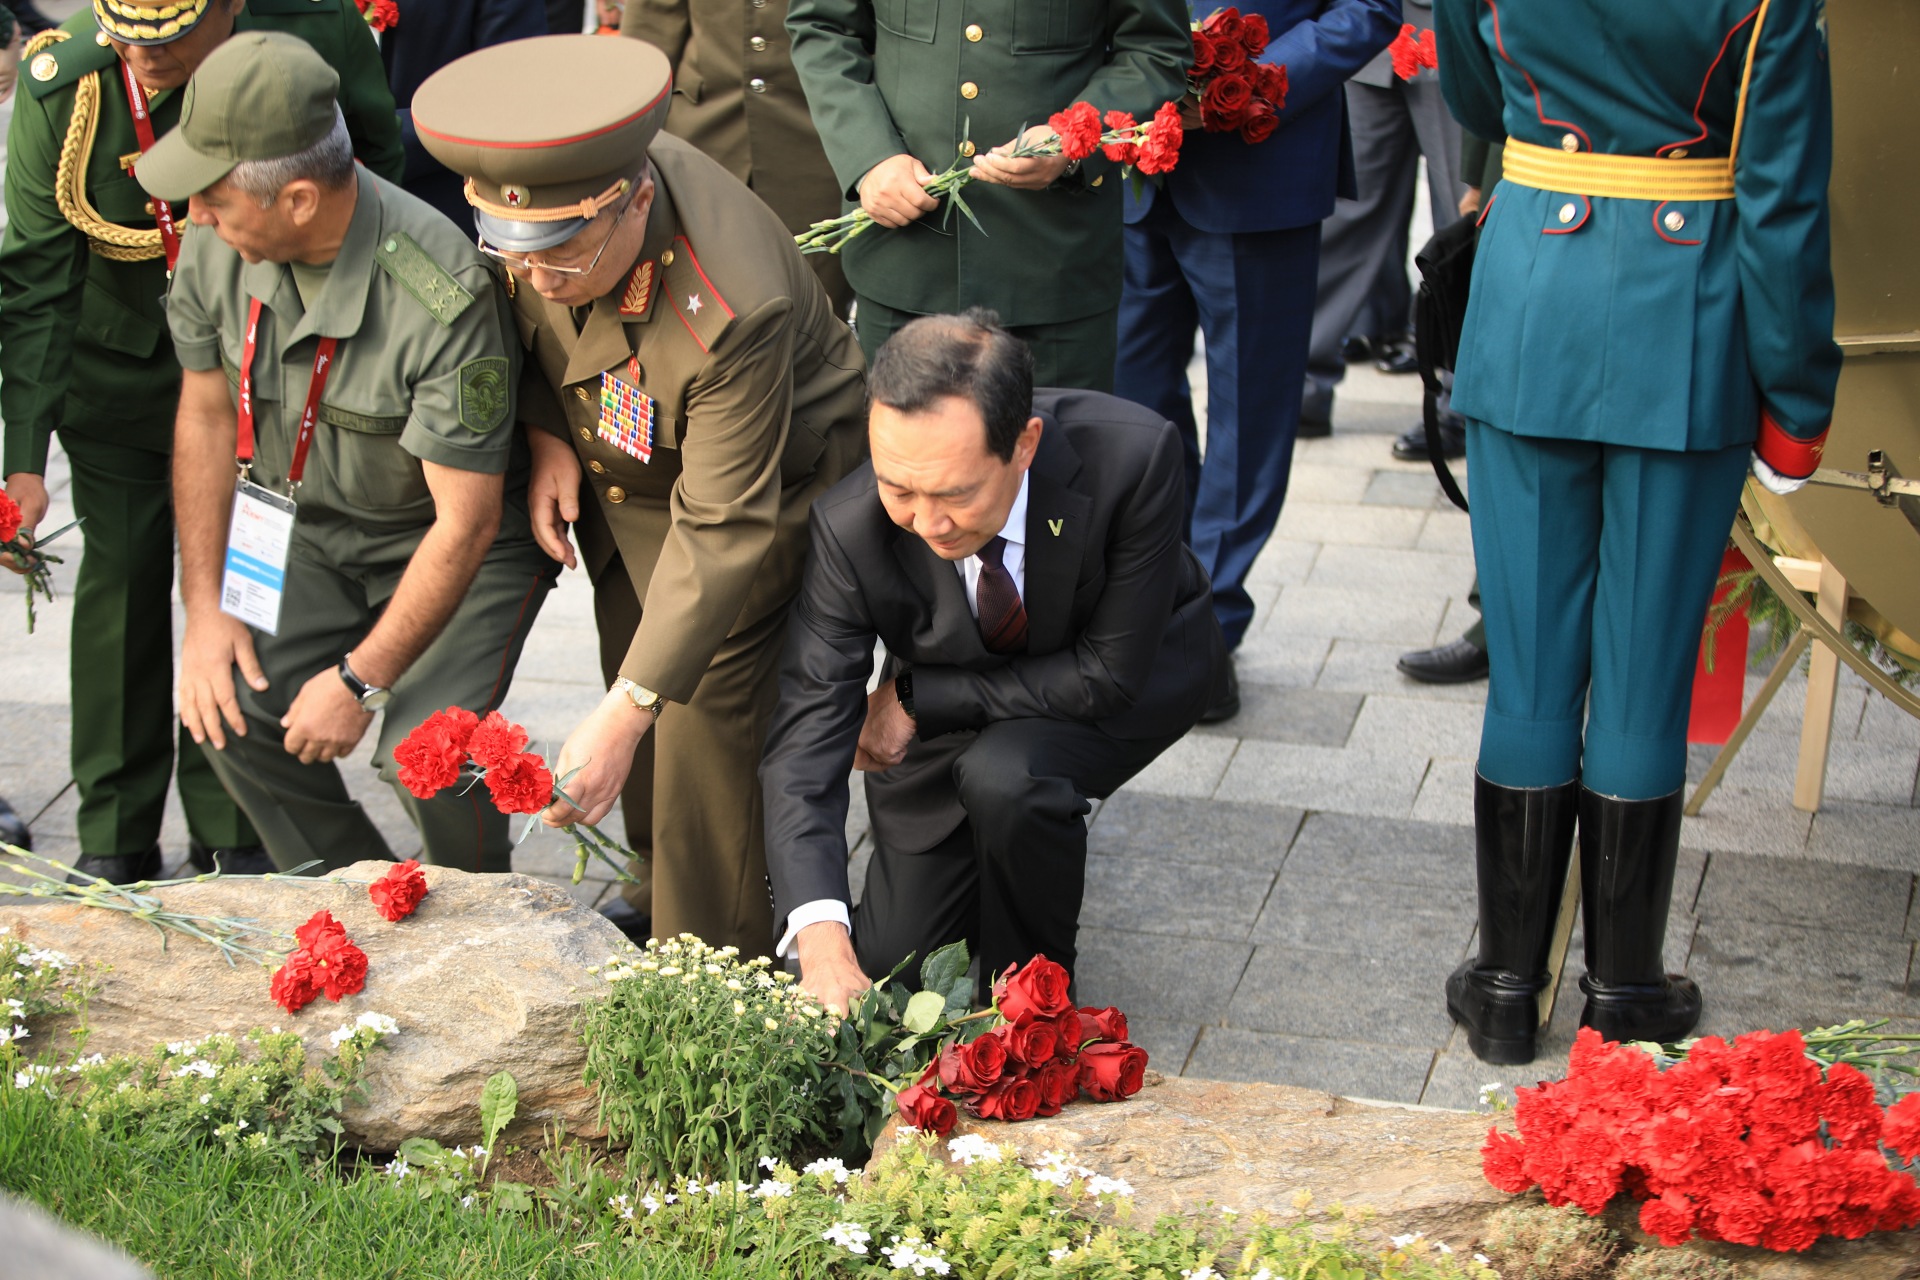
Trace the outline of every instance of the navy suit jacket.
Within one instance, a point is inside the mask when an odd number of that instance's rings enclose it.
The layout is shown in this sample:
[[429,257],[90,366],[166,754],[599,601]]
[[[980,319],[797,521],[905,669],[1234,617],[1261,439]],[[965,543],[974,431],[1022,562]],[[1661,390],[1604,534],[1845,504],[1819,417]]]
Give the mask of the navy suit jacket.
[[462,192],[463,180],[435,160],[419,142],[411,114],[411,98],[421,83],[441,67],[470,52],[506,41],[547,34],[545,0],[401,0],[401,20],[380,36],[381,54],[400,122],[406,158],[402,187],[446,215],[467,235],[473,235],[472,211]]
[[[1233,133],[1187,132],[1177,167],[1156,187],[1148,181],[1128,193],[1125,217],[1130,224],[1141,219],[1156,199],[1169,199],[1184,220],[1201,231],[1228,233],[1282,230],[1317,224],[1332,213],[1336,196],[1355,194],[1353,161],[1345,111],[1344,83],[1386,47],[1401,29],[1401,0],[1241,0],[1240,11],[1265,16],[1273,39],[1261,60],[1287,67],[1289,92],[1274,135],[1251,147]],[[1219,7],[1214,0],[1188,1],[1197,19]]]

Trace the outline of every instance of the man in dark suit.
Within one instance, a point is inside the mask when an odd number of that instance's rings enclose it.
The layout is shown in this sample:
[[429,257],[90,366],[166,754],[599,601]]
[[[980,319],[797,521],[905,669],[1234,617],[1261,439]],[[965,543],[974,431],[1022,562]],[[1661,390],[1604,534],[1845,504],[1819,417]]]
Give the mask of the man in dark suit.
[[[1321,223],[1333,210],[1336,195],[1354,195],[1354,173],[1342,84],[1392,41],[1400,26],[1400,0],[1245,0],[1240,9],[1265,18],[1273,37],[1261,60],[1286,67],[1290,87],[1275,134],[1252,146],[1233,133],[1188,132],[1177,168],[1157,187],[1146,183],[1130,190],[1126,201],[1125,266],[1115,391],[1176,423],[1186,443],[1190,543],[1213,582],[1217,613],[1230,650],[1240,645],[1255,612],[1243,581],[1279,516],[1289,476],[1315,301]],[[1207,458],[1201,462],[1186,371],[1196,326],[1203,328],[1208,366]],[[1239,710],[1238,692],[1231,684],[1206,719],[1224,720]]]
[[[805,987],[833,1008],[905,959],[964,937],[981,962],[981,980],[1041,953],[1073,969],[1091,797],[1106,797],[1186,732],[1217,693],[1227,662],[1204,571],[1183,544],[1181,441],[1166,420],[1103,393],[1032,389],[1032,354],[987,311],[911,321],[878,354],[870,375],[870,461],[813,504],[811,557],[790,625],[779,699],[761,771],[780,954],[797,944]],[[859,912],[850,912],[845,833],[849,765],[865,771],[875,850]],[[888,650],[880,684],[869,693],[876,637]]]

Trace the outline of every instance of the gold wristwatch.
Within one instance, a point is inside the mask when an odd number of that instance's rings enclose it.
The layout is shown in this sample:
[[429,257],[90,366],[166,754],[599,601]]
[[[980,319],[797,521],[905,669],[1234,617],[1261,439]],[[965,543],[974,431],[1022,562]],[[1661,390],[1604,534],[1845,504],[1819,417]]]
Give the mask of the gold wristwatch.
[[623,693],[635,708],[650,713],[657,721],[667,701],[663,695],[655,692],[621,675],[612,683],[611,690]]

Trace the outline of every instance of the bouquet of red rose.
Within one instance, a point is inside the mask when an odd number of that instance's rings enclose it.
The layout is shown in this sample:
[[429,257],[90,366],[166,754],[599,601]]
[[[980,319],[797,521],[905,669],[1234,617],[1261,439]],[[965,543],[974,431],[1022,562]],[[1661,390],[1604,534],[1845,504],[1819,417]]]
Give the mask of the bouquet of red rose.
[[34,631],[36,623],[35,595],[42,595],[50,602],[53,598],[50,564],[63,563],[59,557],[46,554],[44,546],[80,523],[77,519],[43,538],[32,541],[19,535],[24,516],[20,508],[5,492],[0,492],[0,555],[11,555],[26,580],[26,603],[29,635]]
[[1257,14],[1242,15],[1237,8],[1219,9],[1202,21],[1192,24],[1193,62],[1188,74],[1188,92],[1197,103],[1204,132],[1237,132],[1248,144],[1262,142],[1277,129],[1277,112],[1284,107],[1289,85],[1285,66],[1260,62],[1271,38],[1265,17]]
[[[1025,140],[1025,129],[1009,154],[1015,158],[1064,156],[1070,160],[1084,160],[1097,150],[1131,171],[1154,176],[1174,169],[1183,132],[1177,104],[1164,103],[1144,125],[1127,113],[1112,110],[1103,117],[1091,103],[1079,102],[1049,118],[1050,136],[1036,141]],[[802,253],[838,253],[846,243],[876,224],[864,209],[856,209],[838,217],[818,222],[794,238]],[[985,234],[960,191],[973,180],[971,152],[963,152],[948,168],[934,176],[924,187],[931,196],[948,200],[948,217],[955,208]]]
[[1782,1251],[1804,1251],[1824,1234],[1856,1239],[1871,1231],[1902,1229],[1920,1221],[1920,1188],[1904,1162],[1920,1157],[1920,1094],[1911,1093],[1883,1112],[1872,1080],[1854,1065],[1909,1053],[1912,1036],[1877,1036],[1874,1025],[1854,1023],[1810,1033],[1751,1032],[1731,1042],[1708,1036],[1657,1056],[1645,1046],[1608,1043],[1590,1028],[1578,1032],[1566,1079],[1518,1090],[1516,1138],[1492,1130],[1482,1152],[1485,1176],[1499,1190],[1517,1193],[1538,1185],[1551,1205],[1573,1203],[1595,1216],[1620,1193],[1641,1202],[1640,1226],[1670,1246],[1695,1236]]
[[[401,784],[412,794],[424,800],[465,777],[469,787],[483,780],[497,809],[506,814],[536,815],[558,800],[580,808],[562,789],[572,773],[556,781],[540,754],[524,750],[529,738],[523,726],[507,721],[496,709],[483,719],[463,708],[449,707],[431,715],[394,749]],[[590,855],[602,858],[623,881],[633,881],[624,864],[633,854],[589,823],[567,823],[561,828],[575,839],[577,858],[572,881],[581,882]],[[534,823],[529,821],[520,839],[532,831]]]

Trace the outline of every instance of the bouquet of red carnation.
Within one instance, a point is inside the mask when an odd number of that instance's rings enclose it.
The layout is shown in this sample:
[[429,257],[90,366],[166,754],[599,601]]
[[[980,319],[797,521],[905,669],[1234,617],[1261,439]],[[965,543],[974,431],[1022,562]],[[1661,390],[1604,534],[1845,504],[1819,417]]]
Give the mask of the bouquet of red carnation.
[[1910,1044],[1874,1051],[1870,1042],[1920,1039],[1874,1035],[1870,1024],[1855,1023],[1810,1034],[1753,1032],[1729,1042],[1708,1036],[1656,1057],[1643,1046],[1608,1043],[1589,1027],[1578,1032],[1566,1079],[1518,1090],[1516,1138],[1492,1130],[1482,1152],[1485,1176],[1499,1190],[1517,1193],[1538,1185],[1551,1205],[1572,1202],[1592,1216],[1623,1192],[1641,1203],[1640,1225],[1668,1246],[1694,1236],[1781,1251],[1804,1251],[1824,1234],[1856,1239],[1871,1231],[1903,1229],[1920,1221],[1920,1190],[1912,1173],[1890,1165],[1882,1145],[1894,1152],[1896,1165],[1920,1156],[1920,1095],[1910,1094],[1883,1113],[1872,1080],[1851,1062],[1906,1054]]
[[1265,17],[1257,14],[1242,15],[1236,7],[1218,10],[1192,27],[1194,61],[1187,76],[1188,93],[1197,103],[1203,130],[1210,132],[1238,132],[1248,144],[1264,141],[1277,127],[1277,112],[1284,107],[1288,89],[1286,67],[1259,61],[1271,39]]
[[[1110,111],[1103,117],[1091,103],[1079,102],[1049,118],[1050,136],[1031,142],[1022,137],[1009,152],[1013,158],[1064,156],[1070,160],[1083,160],[1097,151],[1131,171],[1152,175],[1168,172],[1176,165],[1183,130],[1177,104],[1165,102],[1148,122],[1142,125],[1126,112]],[[856,209],[839,217],[818,222],[794,238],[802,253],[838,253],[846,243],[875,224],[865,209]],[[925,188],[932,196],[949,200],[948,213],[956,209],[985,234],[960,191],[973,180],[971,151],[967,151],[929,181]]]
[[270,990],[272,998],[293,1014],[322,994],[334,1002],[364,989],[368,961],[364,951],[349,939],[344,928],[327,910],[320,910],[294,932],[298,945],[272,977]]
[[969,1039],[964,1031],[946,1041],[915,1084],[899,1092],[894,1101],[904,1122],[944,1137],[957,1121],[956,1102],[977,1118],[1015,1121],[1054,1116],[1083,1092],[1097,1102],[1119,1101],[1137,1092],[1143,1083],[1148,1053],[1127,1041],[1127,1020],[1117,1008],[1076,1008],[1068,997],[1069,977],[1060,965],[1038,955],[1027,966],[1011,966],[994,986],[994,1005]]
[[34,631],[36,623],[35,595],[42,595],[50,602],[53,598],[50,564],[63,563],[59,557],[47,554],[44,550],[46,544],[78,525],[79,521],[73,521],[43,538],[35,540],[20,534],[24,513],[10,496],[0,490],[0,555],[11,556],[26,580],[26,603],[29,635]]
[[1390,44],[1388,50],[1395,75],[1403,81],[1412,81],[1423,69],[1437,69],[1437,47],[1433,30],[1419,31],[1411,24],[1403,24],[1401,31]]
[[396,0],[355,0],[356,7],[370,29],[376,33],[383,33],[398,24],[399,16]]
[[[558,800],[580,808],[562,789],[572,773],[556,781],[540,754],[524,750],[529,739],[524,727],[507,721],[496,709],[483,719],[463,708],[450,707],[432,714],[393,750],[400,783],[414,796],[425,799],[466,777],[468,787],[483,780],[497,809],[506,814],[536,815]],[[622,881],[633,881],[624,864],[633,854],[589,823],[567,823],[561,828],[576,840],[577,858],[572,880],[577,884],[583,878],[589,855],[596,855],[609,864]],[[532,831],[534,823],[529,821],[520,839]]]

